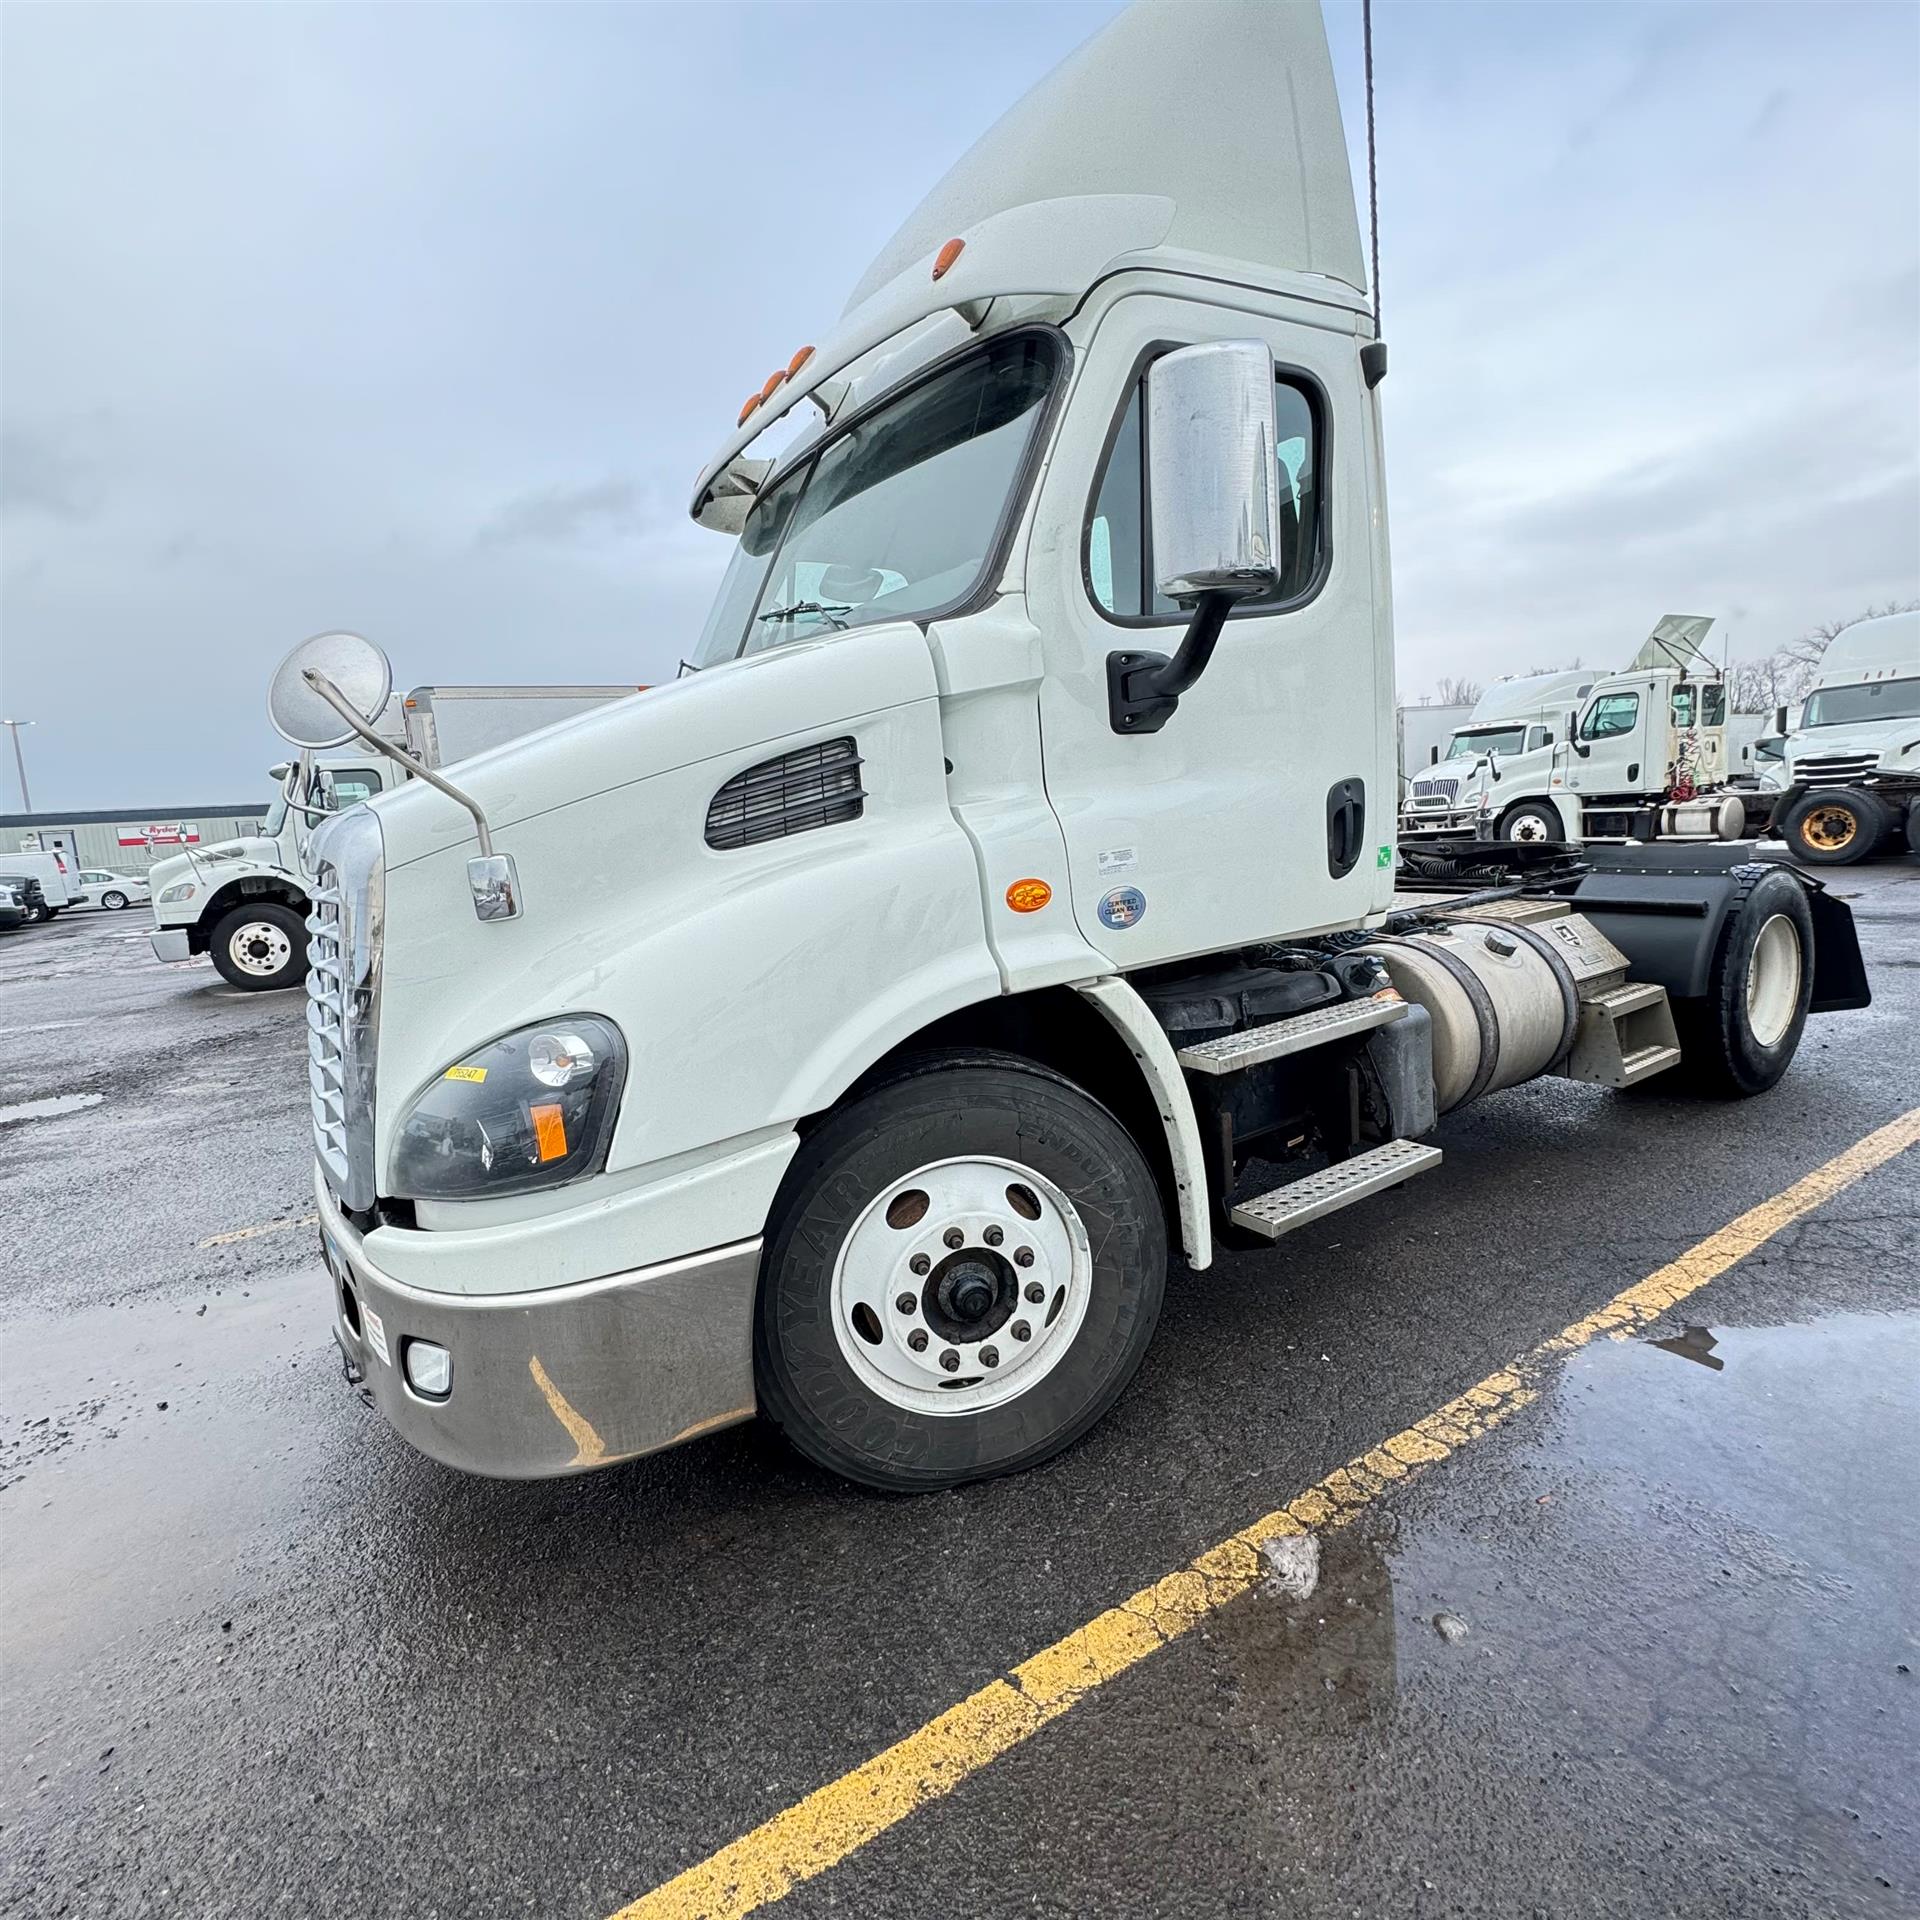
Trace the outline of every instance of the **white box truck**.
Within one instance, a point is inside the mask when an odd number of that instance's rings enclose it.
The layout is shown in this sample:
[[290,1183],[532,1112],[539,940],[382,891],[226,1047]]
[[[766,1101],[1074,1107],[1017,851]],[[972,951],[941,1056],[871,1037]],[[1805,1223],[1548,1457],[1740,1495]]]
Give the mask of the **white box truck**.
[[[282,991],[302,984],[307,964],[305,921],[312,901],[308,846],[318,821],[433,769],[639,690],[632,686],[466,686],[417,689],[403,697],[382,695],[381,717],[374,730],[384,751],[369,751],[358,742],[344,754],[303,750],[298,760],[272,769],[279,788],[261,834],[188,851],[151,868],[152,950],[169,963],[207,953],[227,982],[244,991]],[[411,750],[407,760],[385,757],[400,742]]]
[[[1920,852],[1920,612],[1904,612],[1858,622],[1831,640],[1784,749],[1785,772],[1777,811],[1781,835],[1796,858],[1817,865],[1846,865],[1889,847]],[[1785,731],[1784,710],[1776,722]]]
[[[317,834],[308,1027],[320,1240],[347,1371],[404,1437],[436,1459],[495,1476],[577,1473],[765,1413],[807,1456],[869,1486],[935,1488],[1029,1466],[1083,1435],[1128,1384],[1153,1333],[1174,1248],[1197,1270],[1433,1168],[1437,1116],[1545,1072],[1621,1087],[1663,1072],[1725,1095],[1758,1093],[1787,1071],[1809,1013],[1868,999],[1849,913],[1808,875],[1739,863],[1736,848],[1659,849],[1396,898],[1393,650],[1375,337],[1331,66],[1317,6],[1187,3],[1124,12],[962,158],[861,278],[838,325],[756,388],[697,480],[691,512],[735,547],[686,676],[356,806]],[[340,678],[299,648],[277,680],[288,737],[340,739],[366,723]]]

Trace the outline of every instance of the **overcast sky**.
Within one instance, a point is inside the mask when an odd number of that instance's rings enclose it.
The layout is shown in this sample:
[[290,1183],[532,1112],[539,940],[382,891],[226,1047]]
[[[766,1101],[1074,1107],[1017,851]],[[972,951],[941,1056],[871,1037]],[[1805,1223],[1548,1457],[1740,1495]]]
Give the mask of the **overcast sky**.
[[[401,682],[646,679],[668,674],[696,631],[729,544],[684,518],[691,479],[764,373],[829,326],[857,274],[939,173],[1004,106],[1113,11],[1107,4],[103,5],[10,3],[0,10],[0,410],[0,713],[23,718],[36,806],[166,808],[265,795],[267,670],[303,633],[347,625],[385,645]],[[1381,4],[1376,11],[1390,478],[1401,692],[1569,659],[1622,665],[1662,611],[1716,614],[1740,658],[1871,601],[1920,593],[1920,13],[1912,4]],[[1358,4],[1328,7],[1352,146],[1362,142]],[[19,804],[8,755],[0,805]]]

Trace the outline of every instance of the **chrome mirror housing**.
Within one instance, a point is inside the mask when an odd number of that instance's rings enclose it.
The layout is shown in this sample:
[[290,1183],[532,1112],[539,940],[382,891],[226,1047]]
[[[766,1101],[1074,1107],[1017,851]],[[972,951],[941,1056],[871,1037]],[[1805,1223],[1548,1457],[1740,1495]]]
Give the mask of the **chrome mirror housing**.
[[1162,596],[1185,603],[1219,591],[1247,597],[1276,589],[1280,564],[1276,491],[1275,378],[1271,349],[1262,341],[1214,341],[1174,351],[1153,362],[1147,373],[1148,479],[1156,585]]

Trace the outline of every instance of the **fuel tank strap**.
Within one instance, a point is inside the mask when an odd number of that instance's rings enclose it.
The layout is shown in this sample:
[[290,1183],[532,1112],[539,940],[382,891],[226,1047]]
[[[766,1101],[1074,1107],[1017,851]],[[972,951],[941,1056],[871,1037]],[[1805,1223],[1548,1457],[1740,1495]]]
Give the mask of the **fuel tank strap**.
[[1479,1057],[1474,1076],[1454,1106],[1465,1106],[1482,1096],[1498,1070],[1501,1040],[1498,1018],[1485,986],[1465,963],[1438,942],[1422,941],[1410,936],[1382,933],[1369,935],[1367,945],[1392,945],[1410,948],[1437,960],[1457,982],[1472,1009],[1480,1037]]

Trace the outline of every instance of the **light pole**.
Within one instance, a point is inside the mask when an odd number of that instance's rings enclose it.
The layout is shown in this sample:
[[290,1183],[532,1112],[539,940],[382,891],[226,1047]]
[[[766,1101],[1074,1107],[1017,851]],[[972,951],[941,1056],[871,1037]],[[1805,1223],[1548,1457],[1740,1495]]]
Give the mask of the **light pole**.
[[36,724],[30,720],[0,719],[0,725],[10,729],[24,812],[32,813],[32,805],[25,772],[24,761],[20,740],[20,728]]

